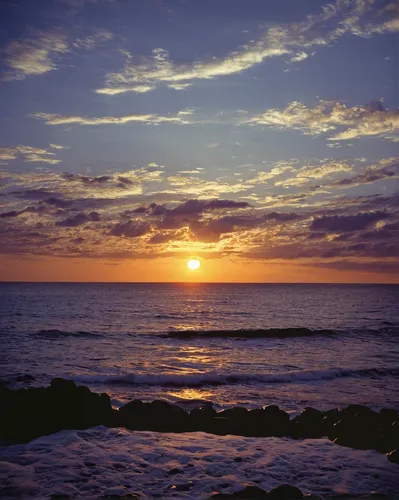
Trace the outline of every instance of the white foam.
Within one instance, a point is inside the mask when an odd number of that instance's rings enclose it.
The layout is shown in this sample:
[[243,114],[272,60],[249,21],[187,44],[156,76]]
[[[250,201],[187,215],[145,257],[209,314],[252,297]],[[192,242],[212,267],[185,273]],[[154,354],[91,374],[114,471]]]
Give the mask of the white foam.
[[[248,438],[232,436],[214,436],[202,433],[168,434],[149,432],[131,432],[124,430],[98,427],[85,431],[64,431],[48,437],[43,437],[28,444],[0,448],[0,496],[10,498],[43,498],[55,493],[69,494],[77,499],[96,499],[107,494],[119,494],[136,493],[146,498],[156,495],[161,498],[207,498],[214,492],[231,493],[240,490],[245,483],[256,483],[267,491],[284,482],[300,488],[304,494],[311,493],[323,496],[337,493],[368,494],[374,491],[393,495],[399,491],[399,467],[389,462],[385,456],[374,451],[354,450],[338,446],[324,439],[295,441],[287,438]],[[188,491],[176,491],[173,486],[182,484],[190,486]],[[167,474],[173,468],[181,469],[181,473],[174,475]],[[234,461],[239,456],[243,461]]]

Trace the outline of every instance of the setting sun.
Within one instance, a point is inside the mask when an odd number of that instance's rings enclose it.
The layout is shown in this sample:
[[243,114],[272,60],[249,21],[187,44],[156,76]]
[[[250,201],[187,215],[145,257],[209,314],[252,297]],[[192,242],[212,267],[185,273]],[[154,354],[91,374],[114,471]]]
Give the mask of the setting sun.
[[197,270],[200,266],[200,261],[196,259],[192,259],[187,262],[187,265],[190,270]]

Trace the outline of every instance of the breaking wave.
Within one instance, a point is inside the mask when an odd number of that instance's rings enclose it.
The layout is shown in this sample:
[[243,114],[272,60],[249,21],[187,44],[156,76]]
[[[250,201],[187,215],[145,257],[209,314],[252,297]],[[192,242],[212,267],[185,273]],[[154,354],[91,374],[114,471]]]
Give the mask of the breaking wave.
[[111,376],[95,375],[84,375],[72,378],[76,383],[92,384],[119,385],[135,385],[150,386],[173,387],[197,387],[213,385],[213,386],[252,383],[266,384],[271,383],[290,383],[325,380],[330,380],[342,377],[356,377],[377,378],[387,376],[399,376],[399,367],[391,368],[375,368],[355,370],[334,369],[307,371],[295,371],[276,374],[265,374],[255,373],[247,374],[243,373],[231,374],[224,374],[212,373],[183,375],[169,374],[154,375],[144,374],[131,374]]

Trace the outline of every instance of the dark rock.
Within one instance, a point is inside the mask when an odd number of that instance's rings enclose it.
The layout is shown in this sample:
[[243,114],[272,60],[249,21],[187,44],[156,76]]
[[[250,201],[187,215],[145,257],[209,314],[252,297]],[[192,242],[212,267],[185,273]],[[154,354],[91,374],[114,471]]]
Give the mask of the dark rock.
[[210,427],[213,418],[217,417],[217,413],[215,409],[209,405],[205,405],[195,409],[190,412],[189,417],[189,425],[191,430],[198,431],[202,431],[207,432]]
[[0,417],[0,439],[4,438],[6,442],[26,442],[42,435],[50,434],[63,429],[83,429],[97,425],[107,425],[112,423],[112,408],[108,395],[92,393],[87,387],[77,387],[73,381],[58,378],[53,380],[49,388],[30,388],[11,391],[4,395],[7,403],[6,410]]
[[264,499],[268,498],[268,494],[266,491],[259,487],[254,485],[247,485],[244,489],[235,493],[234,496],[236,498],[251,499],[256,498],[260,499]]
[[53,378],[49,387],[55,391],[59,391],[64,394],[69,392],[73,392],[76,388],[76,384],[71,380],[69,380],[61,378]]
[[320,411],[309,407],[304,409],[304,411],[295,417],[290,423],[290,436],[297,438],[322,438],[325,434],[325,430],[323,425],[324,419],[324,414]]
[[381,430],[380,428],[378,414],[372,410],[362,405],[350,405],[339,413],[340,420],[334,424],[328,435],[329,439],[336,443],[341,445],[359,449],[378,449],[381,441]]
[[383,410],[382,408],[378,414],[378,416],[379,420],[382,425],[392,425],[399,417],[399,415],[397,411],[393,409],[383,408]]
[[207,428],[207,432],[218,435],[222,435],[233,434],[237,427],[230,421],[226,418],[220,417],[218,416],[211,419]]
[[233,461],[238,463],[243,461],[243,458],[241,457],[235,457],[233,460]]
[[387,455],[389,461],[396,464],[399,464],[399,449],[396,449],[392,451]]
[[[290,419],[289,414],[285,412],[275,405],[272,405],[261,408],[263,413],[260,415],[262,422],[263,431],[259,436],[275,436],[280,437],[288,434],[289,429]],[[259,417],[259,414],[256,415]]]
[[303,498],[303,494],[299,489],[294,486],[283,484],[269,491],[268,496],[267,495],[268,500],[292,500],[296,499]]

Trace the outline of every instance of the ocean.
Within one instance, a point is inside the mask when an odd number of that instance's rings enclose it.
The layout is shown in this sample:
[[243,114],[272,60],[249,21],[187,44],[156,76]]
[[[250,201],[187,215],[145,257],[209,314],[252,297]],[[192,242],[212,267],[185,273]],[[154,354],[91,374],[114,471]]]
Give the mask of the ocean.
[[[366,405],[376,410],[386,407],[399,410],[399,285],[240,284],[2,283],[0,287],[0,333],[1,339],[0,378],[12,387],[44,386],[54,377],[69,378],[98,392],[107,392],[116,408],[137,397],[145,401],[163,399],[189,409],[211,401],[217,410],[239,405],[251,408],[274,404],[291,413],[296,413],[308,406],[325,410],[354,403]],[[359,488],[359,477],[368,477],[380,458],[377,452],[345,449],[323,440],[313,440],[306,449],[303,444],[289,445],[290,440],[275,440],[270,444],[276,457],[285,452],[300,463],[319,453],[321,460],[334,462],[334,466],[317,488],[311,485],[309,475],[295,481],[309,492],[322,494],[328,491],[369,493],[373,487],[391,494],[399,490],[399,482],[378,472],[374,485],[366,482]],[[53,436],[41,438],[35,444],[12,446],[0,452],[5,464],[14,464],[27,454],[40,462],[46,453],[56,461],[70,460],[79,440],[92,443],[89,454],[97,447],[97,458],[109,463],[105,456],[118,442],[114,430],[99,429],[77,432],[63,431],[57,439]],[[167,334],[184,330],[207,331],[208,330],[309,328],[312,332],[309,336],[244,339],[230,336],[220,338],[206,337],[176,338]],[[184,450],[191,453],[192,441],[210,439],[213,447],[222,446],[226,455],[251,448],[255,443],[268,453],[265,439],[235,438],[228,443],[221,437],[198,437],[196,432],[188,445],[183,435],[165,444],[175,462]],[[70,491],[79,499],[82,492],[63,478],[64,490],[56,483],[37,477],[38,469],[24,462],[34,477],[32,489],[23,490],[25,495],[36,497],[56,491]],[[150,441],[160,443],[155,433],[131,433],[121,430],[126,448],[133,446],[141,457]],[[344,464],[334,453],[344,453],[353,462],[358,453],[358,470],[350,481],[342,468],[342,482],[338,477],[337,461]],[[81,498],[98,498],[101,482],[93,480],[91,488]],[[142,494],[150,497],[154,494],[153,474],[141,487]],[[118,491],[118,472],[114,472],[113,479],[101,493]],[[158,485],[163,497],[168,497],[170,482]],[[265,474],[266,487],[278,483],[275,476]],[[195,496],[182,492],[179,496],[190,498],[200,497],[206,491],[200,489]],[[141,483],[136,476],[132,483],[137,489]],[[29,472],[23,468],[15,481]],[[382,469],[398,467],[384,462]],[[55,459],[48,450],[62,453]],[[241,465],[236,462],[238,480]],[[226,465],[227,474],[232,474],[230,465]],[[246,480],[253,478],[248,471]]]

